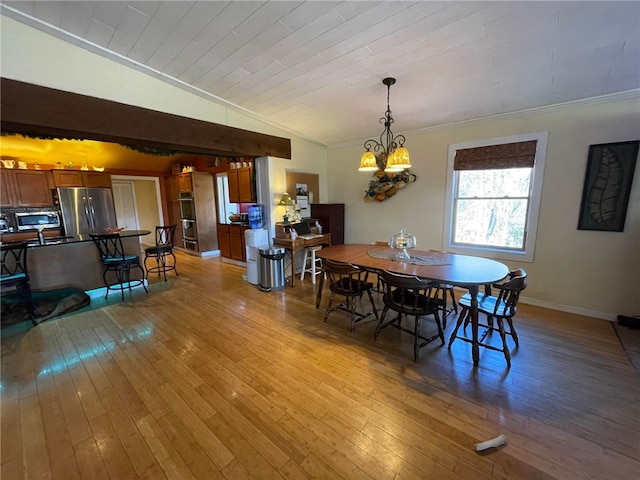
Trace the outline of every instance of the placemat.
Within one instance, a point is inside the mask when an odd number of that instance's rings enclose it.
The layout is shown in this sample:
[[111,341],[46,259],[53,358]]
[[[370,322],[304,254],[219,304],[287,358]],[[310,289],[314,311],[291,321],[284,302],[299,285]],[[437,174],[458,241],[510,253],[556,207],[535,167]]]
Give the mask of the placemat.
[[[449,263],[436,256],[428,255],[410,255],[411,258],[400,260],[406,263],[421,265],[437,266],[448,265]],[[388,260],[399,261],[396,257],[399,250],[387,249],[385,250],[372,250],[368,252],[368,255],[374,258],[379,258]]]

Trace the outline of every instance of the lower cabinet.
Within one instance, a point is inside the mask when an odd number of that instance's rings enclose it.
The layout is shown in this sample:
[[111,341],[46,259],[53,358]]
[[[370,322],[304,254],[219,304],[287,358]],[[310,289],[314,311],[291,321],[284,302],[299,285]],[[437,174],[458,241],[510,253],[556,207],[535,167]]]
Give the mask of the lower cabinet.
[[245,231],[250,228],[249,226],[241,225],[218,224],[218,243],[221,254],[222,257],[244,262],[246,261],[245,236]]

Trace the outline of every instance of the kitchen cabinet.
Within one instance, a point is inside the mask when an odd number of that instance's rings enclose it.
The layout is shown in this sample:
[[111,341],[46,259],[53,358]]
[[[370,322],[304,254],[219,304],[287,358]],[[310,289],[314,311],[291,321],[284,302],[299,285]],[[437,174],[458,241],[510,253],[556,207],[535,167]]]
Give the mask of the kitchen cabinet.
[[228,258],[242,262],[246,262],[245,231],[251,227],[243,225],[218,224],[218,244],[222,257]]
[[253,203],[256,201],[255,194],[255,189],[253,185],[252,167],[244,167],[230,170],[227,173],[229,189],[229,199],[231,203]]
[[177,176],[173,175],[172,176],[166,177],[165,180],[166,197],[167,203],[175,203],[179,202],[179,192]]
[[54,187],[51,175],[49,171],[27,170],[14,170],[2,169],[2,192],[0,192],[0,202],[3,207],[40,207],[51,206],[53,202],[51,191]]
[[110,174],[102,172],[74,170],[59,170],[57,169],[52,171],[53,181],[56,187],[80,187],[103,188],[112,188],[111,176]]
[[222,257],[227,258],[231,258],[231,249],[229,233],[229,225],[223,224],[218,224],[218,246]]
[[177,183],[179,192],[192,192],[193,190],[192,173],[196,172],[191,172],[189,173],[182,173],[177,175]]
[[344,244],[344,214],[345,204],[311,204],[311,217],[318,220],[323,229],[323,233],[331,233],[331,241],[332,245]]
[[14,181],[13,172],[2,168],[0,176],[1,185],[0,194],[0,207],[14,207],[17,205],[16,196],[14,185]]
[[183,221],[178,228],[182,228],[184,249],[200,252],[214,251],[218,249],[217,222],[214,183],[214,178],[210,173],[202,172],[191,172],[177,175],[177,181],[180,192],[190,184],[191,194],[180,199],[183,205],[181,216],[186,211],[191,212],[187,218],[190,222],[188,231],[185,231]]

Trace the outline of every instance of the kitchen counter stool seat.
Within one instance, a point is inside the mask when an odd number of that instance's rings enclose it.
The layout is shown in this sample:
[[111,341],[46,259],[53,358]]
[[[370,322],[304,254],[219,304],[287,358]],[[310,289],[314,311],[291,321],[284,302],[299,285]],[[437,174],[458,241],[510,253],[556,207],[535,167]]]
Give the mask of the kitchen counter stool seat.
[[[304,282],[304,277],[307,272],[311,274],[312,284],[316,284],[316,275],[322,274],[322,259],[317,257],[316,256],[316,252],[324,248],[320,245],[314,246],[305,247],[305,251],[303,261],[301,276],[300,280]],[[307,267],[308,261],[309,265]]]
[[[142,285],[146,292],[148,293],[145,283],[145,270],[142,268],[139,255],[125,254],[120,235],[117,232],[112,234],[89,234],[98,249],[104,269],[103,270],[103,279],[106,290],[105,298],[108,298],[109,290],[120,290],[122,299],[124,302],[124,291],[126,287],[131,291],[133,286],[138,286]],[[136,269],[140,271],[141,278],[131,279],[131,269]],[[115,273],[116,281],[111,283],[107,280],[110,272]]]
[[[176,267],[176,258],[173,252],[174,244],[174,238],[176,225],[168,226],[155,226],[156,238],[156,246],[145,248],[145,257],[143,262],[147,272],[147,279],[151,273],[163,274],[165,283],[167,280],[166,272],[171,270],[175,271],[176,276],[179,276]],[[151,258],[156,260],[156,266],[148,267],[146,261]],[[172,257],[172,263],[167,264],[167,257]]]
[[0,290],[4,293],[15,288],[15,290],[24,300],[27,306],[29,316],[33,325],[37,325],[34,316],[34,304],[31,291],[30,282],[27,266],[27,242],[16,242],[14,243],[0,243]]

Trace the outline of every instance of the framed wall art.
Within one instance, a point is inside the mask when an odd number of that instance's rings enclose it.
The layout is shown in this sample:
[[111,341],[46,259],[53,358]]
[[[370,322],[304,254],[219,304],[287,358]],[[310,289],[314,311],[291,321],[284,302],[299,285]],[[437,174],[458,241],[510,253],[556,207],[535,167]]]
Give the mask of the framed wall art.
[[639,148],[640,140],[632,141],[590,145],[578,226],[579,230],[615,231],[620,232],[624,231],[624,225]]

